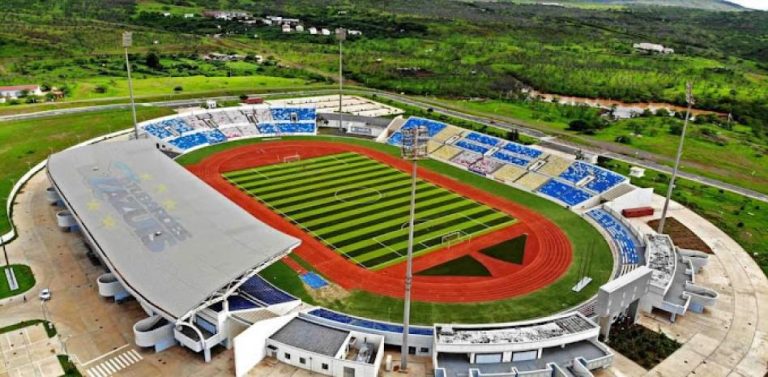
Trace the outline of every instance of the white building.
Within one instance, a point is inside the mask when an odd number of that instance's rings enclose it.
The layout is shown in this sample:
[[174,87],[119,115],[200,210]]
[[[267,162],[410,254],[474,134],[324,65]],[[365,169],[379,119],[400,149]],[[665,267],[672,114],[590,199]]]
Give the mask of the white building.
[[321,34],[327,36],[331,35],[331,33],[329,29],[324,28],[322,29],[321,30]]
[[17,99],[22,96],[26,92],[27,95],[39,96],[44,94],[43,93],[39,85],[18,85],[14,86],[0,86],[0,98]]
[[286,23],[282,25],[282,32],[285,33],[290,33],[292,31],[291,26],[290,24]]
[[358,30],[348,30],[348,34],[351,36],[361,36],[362,34],[362,32]]
[[194,18],[195,15],[191,13],[185,13],[183,17],[186,18]]
[[317,28],[313,27],[311,27],[308,29],[310,34],[313,35],[317,35],[318,33],[318,32]]
[[268,356],[295,367],[306,369],[313,373],[337,377],[377,377],[384,354],[384,336],[340,329],[318,323],[310,319],[293,315],[273,318],[258,322],[241,333],[235,339],[235,370],[238,377],[246,375],[255,365]]
[[674,53],[674,49],[665,47],[663,45],[644,42],[638,43],[633,44],[633,48],[640,51],[655,53],[670,54]]
[[295,27],[295,31],[298,32],[302,32],[304,31],[304,27],[302,25],[298,25]]

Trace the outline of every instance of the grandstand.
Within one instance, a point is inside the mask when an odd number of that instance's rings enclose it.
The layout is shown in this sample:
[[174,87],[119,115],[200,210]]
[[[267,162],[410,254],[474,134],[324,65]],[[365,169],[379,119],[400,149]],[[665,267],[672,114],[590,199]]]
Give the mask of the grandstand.
[[[386,141],[392,145],[400,145],[402,138],[400,130],[418,125],[427,125],[430,138],[429,154],[432,158],[453,164],[476,173],[486,175],[499,172],[493,176],[498,180],[545,196],[574,209],[584,207],[593,202],[587,200],[602,194],[610,195],[613,189],[627,182],[628,178],[582,161],[571,161],[555,155],[545,153],[540,149],[504,140],[474,131],[463,131],[459,128],[439,122],[420,118],[410,118],[401,126],[394,122],[389,126],[394,131]],[[437,147],[442,143],[443,147]]]
[[139,128],[148,136],[156,140],[161,147],[175,152],[186,152],[197,148],[246,137],[268,137],[286,135],[313,135],[317,133],[316,116],[316,109],[309,107],[269,107],[264,105],[229,108],[222,108],[181,115],[176,115],[140,123]]
[[641,242],[634,234],[632,230],[618,218],[614,216],[606,210],[601,208],[597,208],[586,212],[589,217],[596,221],[602,228],[606,230],[618,247],[621,265],[633,265],[644,264]]

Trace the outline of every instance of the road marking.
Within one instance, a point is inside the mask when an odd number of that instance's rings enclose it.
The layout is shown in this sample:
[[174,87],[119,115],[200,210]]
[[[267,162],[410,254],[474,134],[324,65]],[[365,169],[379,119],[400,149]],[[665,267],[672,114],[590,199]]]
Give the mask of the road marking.
[[129,344],[124,344],[124,345],[117,348],[109,352],[103,354],[93,359],[81,364],[83,366],[85,366],[94,362],[107,356],[118,352],[124,348],[129,346]]
[[[86,374],[90,377],[108,377],[142,360],[144,358],[134,349],[129,349],[97,364],[97,365],[86,370]],[[124,346],[107,354],[101,356],[100,358],[113,353],[125,347]]]

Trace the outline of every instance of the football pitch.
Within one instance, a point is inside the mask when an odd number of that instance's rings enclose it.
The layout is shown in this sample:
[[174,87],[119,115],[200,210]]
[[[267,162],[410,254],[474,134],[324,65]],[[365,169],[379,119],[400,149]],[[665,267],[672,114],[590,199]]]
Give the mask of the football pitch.
[[[341,153],[314,158],[252,168],[224,173],[223,177],[229,182],[297,225],[352,262],[369,269],[380,269],[403,261],[407,253],[408,221],[411,183],[409,175],[370,158],[356,153]],[[505,213],[420,179],[417,183],[417,213],[414,254],[421,255],[514,224],[516,220]]]

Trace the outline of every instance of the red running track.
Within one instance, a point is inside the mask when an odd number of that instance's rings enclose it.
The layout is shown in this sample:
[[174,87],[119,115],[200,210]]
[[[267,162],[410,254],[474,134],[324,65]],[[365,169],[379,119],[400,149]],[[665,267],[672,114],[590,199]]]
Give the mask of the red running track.
[[[419,176],[423,179],[505,212],[518,219],[518,223],[459,244],[414,258],[414,271],[419,271],[455,258],[469,254],[485,265],[491,273],[491,277],[448,277],[414,276],[412,295],[414,300],[432,302],[478,302],[499,300],[522,295],[538,290],[554,282],[566,272],[572,260],[572,245],[561,229],[543,216],[519,204],[496,196],[424,168],[419,168]],[[360,146],[337,142],[313,141],[268,141],[216,153],[188,169],[257,218],[278,230],[301,239],[303,243],[293,252],[317,269],[325,277],[347,290],[361,290],[380,295],[403,298],[405,262],[379,271],[368,270],[350,262],[319,241],[267,207],[230,184],[220,174],[224,172],[283,162],[283,157],[299,154],[303,159],[344,152],[354,152],[367,156],[405,172],[410,172],[410,163],[387,154]],[[485,256],[478,250],[523,234],[528,236],[523,264],[516,265]]]

